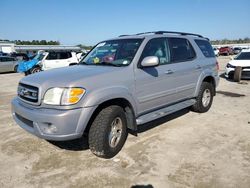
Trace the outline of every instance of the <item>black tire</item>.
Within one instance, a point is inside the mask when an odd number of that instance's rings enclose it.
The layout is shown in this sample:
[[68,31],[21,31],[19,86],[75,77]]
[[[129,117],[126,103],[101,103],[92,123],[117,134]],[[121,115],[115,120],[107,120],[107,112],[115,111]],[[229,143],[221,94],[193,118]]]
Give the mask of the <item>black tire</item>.
[[[90,128],[88,137],[89,147],[92,153],[99,157],[106,158],[111,158],[113,157],[120,151],[124,144],[126,140],[128,134],[127,129],[127,122],[125,113],[123,109],[119,106],[114,105],[105,108],[101,110],[94,120]],[[116,143],[112,148],[111,144],[112,146],[111,140],[115,141],[114,140],[112,136],[112,130],[111,132],[112,123],[118,119],[122,122],[122,128],[120,132],[120,136],[121,135]],[[117,133],[119,132],[117,131],[113,131]]]
[[18,66],[17,64],[14,68],[14,72],[17,73]]
[[236,82],[240,82],[241,81],[242,71],[242,67],[238,66],[235,68],[233,80]]
[[[203,82],[201,85],[199,93],[196,99],[196,102],[191,108],[193,111],[201,113],[207,112],[210,108],[212,104],[213,100],[213,95],[214,97],[215,90],[214,86],[210,83],[206,82]],[[206,106],[203,102],[203,98],[205,91],[207,95],[207,91],[208,92],[210,93],[210,97],[207,103],[206,102]]]
[[35,67],[30,70],[31,75],[32,74],[36,73],[41,72],[41,68],[38,66]]
[[68,65],[70,66],[77,65],[77,63],[72,63],[70,64]]
[[31,73],[29,71],[25,71],[27,72],[24,72],[25,76],[27,76]]

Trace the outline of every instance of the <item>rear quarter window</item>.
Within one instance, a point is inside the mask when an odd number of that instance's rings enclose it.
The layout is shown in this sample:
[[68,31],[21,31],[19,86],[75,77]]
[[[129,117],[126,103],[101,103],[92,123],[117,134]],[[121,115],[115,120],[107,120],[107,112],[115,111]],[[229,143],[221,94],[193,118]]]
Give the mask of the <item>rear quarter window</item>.
[[212,47],[210,43],[208,42],[210,41],[202,40],[197,40],[196,38],[195,42],[198,46],[202,52],[204,56],[209,58],[211,57],[215,57],[215,55]]

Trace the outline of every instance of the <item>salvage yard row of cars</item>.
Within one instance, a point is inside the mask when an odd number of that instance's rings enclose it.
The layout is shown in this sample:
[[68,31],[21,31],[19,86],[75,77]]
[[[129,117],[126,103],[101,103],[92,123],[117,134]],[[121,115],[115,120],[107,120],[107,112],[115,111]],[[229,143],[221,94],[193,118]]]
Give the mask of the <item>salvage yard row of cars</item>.
[[38,51],[37,55],[32,56],[28,56],[24,53],[14,53],[9,55],[7,54],[0,56],[0,72],[22,72],[26,75],[55,68],[57,68],[74,65],[80,62],[81,58],[82,58],[84,53],[64,50],[56,51]]
[[237,47],[224,46],[219,48],[215,47],[213,48],[214,50],[214,52],[217,57],[221,55],[229,56],[230,55],[236,55],[240,53],[242,49],[243,50],[248,48],[243,47],[245,48]]

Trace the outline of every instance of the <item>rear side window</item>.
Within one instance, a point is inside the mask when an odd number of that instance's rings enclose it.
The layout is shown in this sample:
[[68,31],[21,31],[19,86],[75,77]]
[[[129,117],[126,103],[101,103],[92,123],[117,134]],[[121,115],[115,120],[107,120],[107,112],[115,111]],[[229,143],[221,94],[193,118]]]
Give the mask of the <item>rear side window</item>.
[[210,57],[215,57],[215,55],[212,47],[210,43],[208,42],[210,41],[204,40],[195,40],[196,43],[202,52],[204,56],[209,58]]
[[192,59],[195,58],[196,55],[194,50],[192,46],[188,40],[183,38],[170,38],[168,39],[169,43],[169,47],[171,52],[171,62],[178,62],[187,61]]
[[70,52],[60,52],[59,55],[59,59],[67,59],[71,57],[72,57],[72,56]]
[[2,62],[15,61],[15,58],[7,57],[2,57],[1,60]]

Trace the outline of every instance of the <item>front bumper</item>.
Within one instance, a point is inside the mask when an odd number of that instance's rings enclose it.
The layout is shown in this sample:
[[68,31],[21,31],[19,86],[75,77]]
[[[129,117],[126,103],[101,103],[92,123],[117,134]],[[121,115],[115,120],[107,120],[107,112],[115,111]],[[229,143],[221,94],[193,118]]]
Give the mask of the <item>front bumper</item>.
[[[225,77],[228,78],[233,78],[234,74],[235,68],[230,68],[226,67],[225,72]],[[242,74],[241,78],[244,79],[250,79],[250,69],[247,69],[243,67],[242,70]]]
[[12,101],[12,114],[14,119],[18,125],[24,129],[32,134],[44,139],[48,140],[63,141],[68,140],[72,140],[81,137],[95,108],[94,107],[82,108],[67,110],[50,109],[38,108],[31,108],[27,107],[20,103],[18,99],[14,98]]

